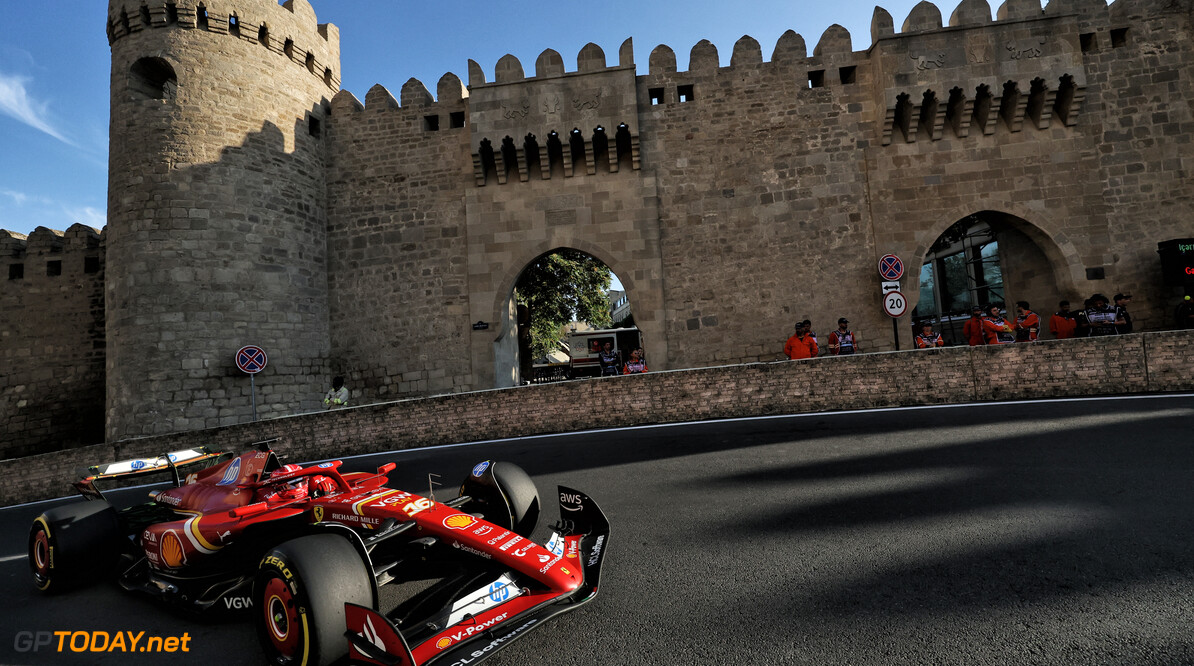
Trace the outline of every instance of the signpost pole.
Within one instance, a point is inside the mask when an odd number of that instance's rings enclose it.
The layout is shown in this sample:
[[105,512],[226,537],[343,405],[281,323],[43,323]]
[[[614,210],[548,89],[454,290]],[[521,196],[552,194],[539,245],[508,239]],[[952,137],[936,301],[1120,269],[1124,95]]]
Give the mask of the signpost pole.
[[895,350],[898,351],[900,350],[899,338],[898,333],[899,328],[898,323],[898,319],[892,317],[893,330],[893,334]]
[[250,374],[251,388],[252,417],[253,422],[257,420],[257,416],[255,394],[255,373]]

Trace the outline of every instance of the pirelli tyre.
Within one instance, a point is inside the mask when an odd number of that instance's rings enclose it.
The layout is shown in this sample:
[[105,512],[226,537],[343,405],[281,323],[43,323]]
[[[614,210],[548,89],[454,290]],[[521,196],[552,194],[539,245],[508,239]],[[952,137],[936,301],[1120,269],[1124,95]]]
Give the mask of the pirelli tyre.
[[36,518],[31,526],[28,543],[28,556],[34,583],[39,590],[46,593],[54,593],[70,589],[107,577],[113,572],[121,554],[121,530],[116,510],[104,501],[84,501],[50,509]]
[[284,542],[266,553],[260,562],[254,583],[255,624],[261,645],[270,663],[284,666],[293,665],[325,666],[347,655],[344,608],[345,601],[370,607],[373,602],[369,574],[360,555],[344,537],[333,534],[314,534]]
[[487,521],[507,528],[522,536],[529,538],[537,525],[540,511],[540,502],[536,486],[524,470],[514,463],[484,461],[477,464],[462,484],[461,495],[467,495],[472,498],[467,511],[481,514]]

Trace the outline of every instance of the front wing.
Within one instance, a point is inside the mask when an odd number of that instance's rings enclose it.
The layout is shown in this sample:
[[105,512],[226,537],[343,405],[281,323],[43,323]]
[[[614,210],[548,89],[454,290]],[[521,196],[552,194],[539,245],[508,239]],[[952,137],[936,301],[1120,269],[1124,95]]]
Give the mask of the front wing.
[[593,500],[581,492],[559,486],[562,538],[558,538],[561,550],[575,553],[584,578],[579,586],[569,591],[543,590],[525,590],[474,615],[469,614],[444,630],[412,646],[392,621],[376,609],[349,603],[344,604],[351,663],[379,666],[422,666],[433,664],[471,666],[490,656],[553,617],[572,610],[593,599],[597,592],[600,572],[608,545],[609,522]]

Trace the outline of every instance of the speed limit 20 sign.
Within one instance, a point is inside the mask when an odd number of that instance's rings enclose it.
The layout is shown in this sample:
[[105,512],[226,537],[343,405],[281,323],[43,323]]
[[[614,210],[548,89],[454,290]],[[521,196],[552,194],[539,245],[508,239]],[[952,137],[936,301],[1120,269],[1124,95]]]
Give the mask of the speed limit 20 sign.
[[893,318],[898,318],[904,315],[907,310],[907,300],[902,292],[898,290],[886,292],[883,296],[883,307],[886,314]]

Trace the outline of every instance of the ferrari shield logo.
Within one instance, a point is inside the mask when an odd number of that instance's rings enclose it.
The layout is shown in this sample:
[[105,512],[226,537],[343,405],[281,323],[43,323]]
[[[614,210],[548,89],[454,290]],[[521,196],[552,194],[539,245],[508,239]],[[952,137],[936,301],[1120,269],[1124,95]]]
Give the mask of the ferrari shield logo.
[[322,522],[324,514],[324,507],[320,506],[315,506],[313,510],[314,518],[313,522],[317,523]]

